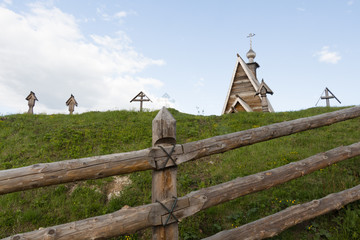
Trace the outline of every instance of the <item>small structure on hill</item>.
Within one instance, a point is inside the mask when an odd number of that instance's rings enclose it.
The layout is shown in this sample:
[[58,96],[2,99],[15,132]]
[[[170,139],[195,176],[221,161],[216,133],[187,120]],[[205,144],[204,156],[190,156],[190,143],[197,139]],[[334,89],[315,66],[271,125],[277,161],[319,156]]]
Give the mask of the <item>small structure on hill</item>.
[[143,102],[146,101],[151,101],[142,91],[134,97],[130,102],[130,103],[134,101],[139,101],[140,103],[140,112],[142,112],[143,106]]
[[[334,98],[341,104],[340,100],[326,87],[315,106],[317,106],[317,105],[320,100],[321,98],[321,100],[325,99],[326,101],[326,106],[329,107],[330,107],[330,99]],[[322,95],[325,94],[324,96]]]
[[234,71],[232,76],[230,85],[225,102],[223,109],[222,114],[232,113],[242,111],[251,112],[255,111],[260,112],[264,111],[269,112],[274,112],[274,111],[269,101],[266,97],[266,93],[274,94],[273,93],[270,88],[262,80],[262,84],[260,84],[257,78],[256,69],[260,67],[258,63],[254,62],[254,58],[256,57],[256,54],[252,48],[252,41],[251,39],[255,34],[250,33],[248,37],[250,38],[250,49],[246,55],[249,61],[247,64],[237,53],[237,59]]
[[258,89],[255,94],[256,95],[254,96],[259,95],[261,96],[261,100],[262,110],[264,112],[269,112],[269,105],[266,94],[273,94],[273,92],[267,85],[262,78],[262,81]]
[[34,92],[30,91],[30,94],[25,98],[28,102],[29,109],[28,110],[28,114],[33,114],[33,108],[35,105],[35,101],[39,101],[38,100]]
[[70,115],[73,114],[75,106],[77,107],[78,105],[77,101],[76,101],[74,96],[73,95],[72,93],[70,97],[66,102],[66,106],[70,107],[69,108]]

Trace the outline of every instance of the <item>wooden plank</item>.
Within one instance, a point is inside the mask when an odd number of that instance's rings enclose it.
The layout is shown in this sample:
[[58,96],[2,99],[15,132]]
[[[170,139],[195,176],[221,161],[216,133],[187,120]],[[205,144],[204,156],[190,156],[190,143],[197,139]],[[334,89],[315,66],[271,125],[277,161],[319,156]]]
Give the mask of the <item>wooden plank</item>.
[[256,98],[254,97],[255,95],[255,91],[238,92],[237,92],[236,93],[235,91],[231,93],[236,95],[237,93],[242,99],[243,97],[243,99],[247,97],[250,98]]
[[245,102],[246,102],[251,106],[255,107],[256,106],[260,106],[261,108],[261,100],[257,97],[252,97],[252,100],[251,101],[247,100],[248,98],[249,97],[245,97],[243,98]]
[[[176,166],[160,170],[153,170],[152,177],[152,202],[154,203],[158,201],[170,200],[177,197],[176,179],[177,175],[177,167]],[[163,107],[154,119],[152,123],[152,137],[153,147],[158,146],[164,147],[167,146],[171,146],[176,144],[176,121],[169,111],[164,107]],[[162,223],[166,226],[159,226],[153,227],[152,232],[152,239],[155,240],[177,240],[179,235],[177,222],[167,223],[165,219]],[[171,150],[169,152],[170,158],[172,154]],[[171,162],[173,160],[167,159]]]
[[206,238],[203,240],[251,240],[269,238],[274,236],[289,228],[302,222],[330,212],[334,210],[338,210],[349,203],[360,200],[360,185],[337,193],[330,194],[323,198],[302,204],[289,207],[275,214],[263,218],[237,228],[220,232],[212,236]]
[[235,75],[235,79],[237,77],[246,77],[247,79],[247,76],[245,72],[243,71],[237,71]]
[[253,86],[252,86],[248,84],[236,84],[238,85],[234,85],[232,89],[232,91],[243,91],[248,92],[246,91],[254,92],[252,91],[256,92],[256,91]]
[[234,80],[234,85],[245,84],[250,84],[251,86],[251,82],[246,78],[247,79],[243,78],[245,79],[239,78],[238,78]]
[[256,112],[263,112],[262,109],[262,107],[253,107],[253,111]]
[[234,82],[233,87],[244,86],[250,87],[254,88],[253,87],[251,83],[247,78],[246,80],[240,79],[236,79]]
[[252,96],[254,96],[256,92],[254,88],[251,86],[235,86],[237,87],[233,87],[231,91],[232,93],[236,93],[241,94],[244,92],[246,93],[247,92],[251,92],[252,94]]
[[[191,216],[200,211],[219,204],[235,199],[235,198],[270,188],[275,186],[300,177],[339,162],[356,156],[360,156],[360,142],[351,145],[339,147],[313,156],[300,161],[291,163],[281,167],[240,178],[218,185],[192,192],[183,197],[179,198],[173,214],[180,220],[187,217]],[[120,210],[114,213],[70,223],[64,224],[36,231],[15,235],[20,238],[37,240],[43,239],[44,235],[52,228],[56,233],[53,239],[69,240],[76,239],[93,239],[113,237],[134,232],[148,227],[161,225],[169,213],[157,203],[150,204],[133,208]],[[175,200],[169,199],[162,202],[170,209]],[[4,238],[9,240],[12,238]],[[170,222],[174,221],[172,218]]]

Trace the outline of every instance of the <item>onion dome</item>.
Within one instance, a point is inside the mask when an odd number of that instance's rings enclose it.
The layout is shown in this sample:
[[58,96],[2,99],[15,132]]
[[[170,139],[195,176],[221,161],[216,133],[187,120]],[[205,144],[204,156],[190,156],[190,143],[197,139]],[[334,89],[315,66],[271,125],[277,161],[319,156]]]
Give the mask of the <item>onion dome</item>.
[[256,53],[254,52],[252,48],[250,48],[250,49],[247,53],[246,55],[249,60],[249,63],[253,63],[254,61],[255,56],[256,58]]

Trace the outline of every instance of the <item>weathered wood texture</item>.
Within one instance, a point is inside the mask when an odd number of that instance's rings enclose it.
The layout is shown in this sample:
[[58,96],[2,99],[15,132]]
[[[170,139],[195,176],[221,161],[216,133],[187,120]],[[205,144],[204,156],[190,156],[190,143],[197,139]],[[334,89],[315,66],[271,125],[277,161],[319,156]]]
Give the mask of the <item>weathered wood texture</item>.
[[[159,147],[126,153],[113,154],[102,156],[86,158],[50,163],[40,164],[19,168],[0,171],[0,194],[13,192],[45,186],[58,184],[82,180],[100,178],[133,172],[147,170],[156,168],[155,161],[160,167],[166,161],[166,155]],[[185,162],[218,153],[222,153],[237,148],[303,131],[333,124],[342,121],[355,118],[360,116],[360,106],[358,106],[333,112],[305,118],[273,124],[266,126],[210,138],[181,145],[176,145],[173,155],[178,165]],[[167,165],[168,167],[174,165],[170,160]],[[165,147],[168,153],[172,147]]]
[[35,101],[39,101],[38,100],[36,97],[34,92],[30,91],[30,94],[25,98],[28,102],[29,109],[28,110],[28,114],[33,114],[33,108],[35,105]]
[[5,238],[7,240],[20,239],[43,240],[50,230],[51,231],[54,239],[68,240],[89,239],[105,239],[135,232],[137,230],[150,227],[155,224],[157,225],[161,224],[161,217],[155,219],[159,222],[152,222],[148,220],[149,213],[153,210],[166,215],[166,211],[161,208],[157,203],[144,206],[120,210],[113,213],[70,223],[54,226],[52,227],[16,235],[11,237]]
[[78,104],[73,95],[72,93],[70,97],[66,102],[66,106],[70,107],[69,108],[69,111],[70,115],[73,114],[75,106],[78,106]]
[[231,181],[207,188],[201,189],[195,192],[191,192],[193,197],[201,196],[205,196],[207,199],[202,208],[202,210],[234,199],[248,194],[271,188],[272,187],[306,175],[323,168],[343,160],[358,156],[360,156],[360,142],[347,146],[343,146],[321,153],[315,155],[300,161],[294,162],[288,164],[274,169],[235,179]]
[[[230,95],[227,104],[226,109],[226,113],[234,103],[236,95],[240,95],[243,100],[250,106],[253,111],[261,111],[261,100],[258,95],[254,97],[256,90],[245,72],[240,63],[238,63],[232,86],[231,87]],[[241,108],[239,106],[238,110],[241,111],[246,111],[245,109]]]
[[37,164],[25,167],[0,171],[0,194],[2,194],[29,189],[39,187],[63,183],[88,179],[93,179],[116,175],[119,174],[151,169],[152,167],[147,159],[151,150],[147,149],[126,153],[114,154],[95,157],[84,158],[75,160],[70,160],[58,162]]
[[263,218],[237,228],[220,232],[205,239],[208,240],[249,240],[262,239],[272,237],[293,226],[302,222],[327,213],[334,210],[338,210],[342,207],[354,201],[360,200],[360,185],[337,193],[331,194],[323,198],[302,204],[289,207],[275,214]]
[[177,156],[177,164],[207,156],[214,154],[221,153],[237,148],[272,139],[297,133],[303,131],[329,125],[342,121],[355,118],[360,116],[360,106],[354,107],[332,112],[310,117],[277,123],[257,128],[214,137],[194,142],[188,143],[182,145],[184,154]]
[[[50,227],[25,233],[19,234],[5,238],[2,240],[24,239],[39,240],[43,240],[50,232],[53,240],[70,240],[105,239],[122,235],[133,233],[140,230],[154,226],[160,226],[164,224],[169,216],[168,211],[159,204],[161,203],[154,203],[132,208],[122,209],[110,214],[94,217],[78,221]],[[193,215],[203,205],[204,199],[190,198],[192,197],[188,195],[178,199],[175,209],[174,215],[180,219]],[[173,199],[162,202],[168,209],[171,209],[175,200]],[[168,223],[173,223],[176,221],[171,217]]]
[[142,91],[137,95],[131,100],[130,99],[130,103],[134,101],[139,101],[140,103],[140,112],[142,112],[143,106],[143,102],[146,101],[151,101]]
[[[313,172],[326,167],[330,165],[356,156],[360,156],[360,142],[347,146],[339,147],[313,156],[303,160],[285,165],[281,167],[240,178],[218,185],[192,192],[183,197],[179,198],[173,213],[176,218],[181,219],[191,216],[200,211],[245,195],[267,189]],[[89,239],[108,238],[124,234],[132,233],[139,230],[153,226],[158,226],[164,224],[169,215],[167,211],[158,203],[154,203],[134,208],[120,210],[114,213],[70,223],[22,234],[16,235],[25,239],[42,239],[47,232],[52,229],[56,232],[54,239],[59,239],[63,240],[72,239]],[[175,200],[168,199],[162,202],[170,210]],[[176,221],[171,217],[169,222],[172,223]],[[10,240],[10,237],[5,239]]]
[[[162,147],[169,146],[176,144],[176,121],[169,111],[165,107],[164,106],[153,120],[152,125],[152,137],[153,147],[160,146]],[[176,178],[177,180],[177,168],[175,165],[174,167],[162,169],[163,170],[153,170],[152,177],[152,202],[162,201],[177,197]],[[177,240],[179,234],[177,221],[165,226],[159,226],[153,227],[152,232],[152,240]],[[169,155],[171,156],[172,152],[168,151]],[[172,159],[167,159],[170,161]]]

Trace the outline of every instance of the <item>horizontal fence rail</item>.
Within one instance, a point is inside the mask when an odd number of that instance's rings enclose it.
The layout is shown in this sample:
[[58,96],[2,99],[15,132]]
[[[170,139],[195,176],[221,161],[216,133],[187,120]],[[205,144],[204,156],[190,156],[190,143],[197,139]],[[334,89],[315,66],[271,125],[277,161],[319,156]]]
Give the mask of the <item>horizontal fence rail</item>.
[[0,194],[4,194],[24,190],[40,187],[82,180],[101,178],[121,174],[151,169],[152,167],[149,163],[149,149],[144,150],[100,156],[70,160],[48,163],[37,164],[30,166],[0,171]]
[[302,204],[292,206],[274,214],[231,230],[226,230],[204,239],[205,240],[249,240],[262,239],[272,237],[291,227],[296,225],[302,222],[330,212],[334,210],[338,210],[344,206],[355,201],[360,200],[360,185],[337,193],[330,194],[323,198]]
[[[101,178],[128,173],[153,169],[158,169],[166,163],[167,155],[163,150],[158,147],[155,147],[137,151],[93,157],[49,163],[36,164],[31,166],[0,171],[0,194],[4,194],[19,191],[40,187],[65,183],[76,181]],[[272,139],[320,127],[355,118],[360,116],[360,106],[314,116],[283,122],[248,130],[223,135],[175,146],[172,155],[176,161],[176,165],[189,161],[197,159],[214,154],[221,153],[237,148]],[[174,166],[173,161],[168,161],[166,167]],[[167,152],[171,151],[172,147],[163,147]]]
[[[163,225],[169,217],[169,223],[175,222],[174,216],[180,220],[193,215],[198,212],[208,208],[234,199],[242,196],[273,187],[308,174],[336,163],[353,157],[360,156],[360,142],[347,146],[343,146],[321,153],[315,155],[300,161],[290,163],[286,165],[270,170],[240,178],[224,183],[192,192],[178,199],[171,215],[160,203],[155,203],[126,209],[122,209],[113,213],[64,224],[26,233],[16,235],[5,240],[18,239],[28,239],[39,240],[49,236],[54,240],[59,239],[65,240],[76,239],[91,239],[108,238],[135,232],[149,227]],[[170,210],[175,202],[173,198],[162,202]]]
[[177,161],[178,164],[186,161],[198,159],[207,156],[228,151],[237,148],[273,139],[316,128],[329,125],[354,118],[360,117],[360,106],[354,107],[336,111],[315,116],[277,123],[261,127],[238,132],[214,137],[198,141],[183,144],[184,153]]

